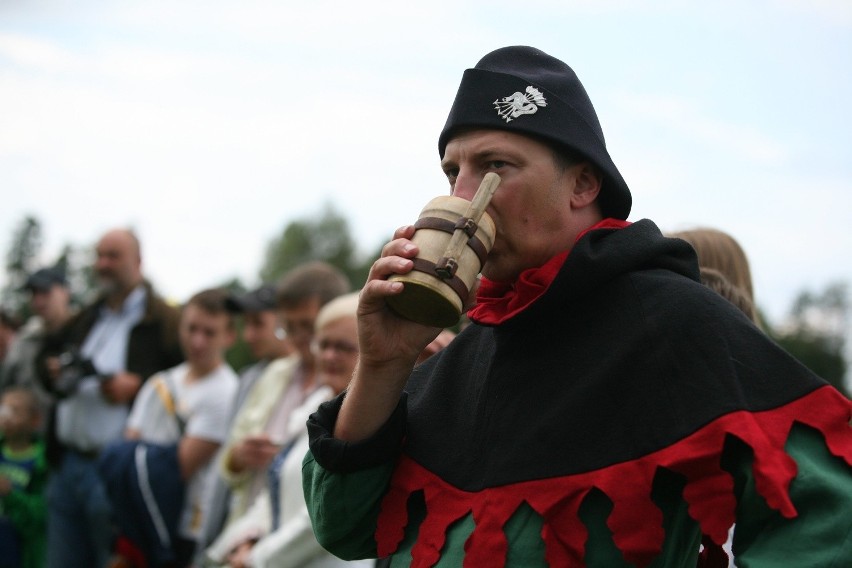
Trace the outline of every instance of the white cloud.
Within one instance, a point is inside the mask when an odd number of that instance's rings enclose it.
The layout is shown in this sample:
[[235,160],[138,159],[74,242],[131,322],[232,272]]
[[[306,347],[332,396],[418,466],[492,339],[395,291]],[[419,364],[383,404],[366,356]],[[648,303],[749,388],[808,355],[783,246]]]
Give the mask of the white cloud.
[[847,0],[778,0],[777,5],[784,6],[796,13],[814,16],[819,18],[825,23],[830,25],[847,27],[852,25],[852,4]]
[[63,48],[55,42],[27,35],[16,33],[0,33],[0,58],[6,58],[12,65],[25,68],[30,72],[63,72],[79,67],[79,61],[67,50]]
[[709,145],[725,154],[736,155],[763,165],[771,165],[781,163],[791,156],[792,150],[775,137],[763,132],[751,125],[725,120],[712,116],[708,110],[701,107],[700,103],[701,99],[700,94],[691,100],[677,96],[654,93],[643,94],[621,92],[616,99],[621,111],[640,120],[656,124],[655,136],[666,130],[676,133],[678,137],[699,143]]

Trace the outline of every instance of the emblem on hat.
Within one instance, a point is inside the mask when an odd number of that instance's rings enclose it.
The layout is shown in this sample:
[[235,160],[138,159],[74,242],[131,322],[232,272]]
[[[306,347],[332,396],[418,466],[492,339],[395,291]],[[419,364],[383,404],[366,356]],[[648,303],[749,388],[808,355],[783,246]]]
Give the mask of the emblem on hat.
[[499,116],[504,119],[507,123],[523,115],[533,114],[537,112],[538,108],[547,106],[546,100],[543,94],[539,90],[532,86],[527,86],[525,90],[526,94],[520,92],[516,92],[509,96],[495,100],[493,104]]

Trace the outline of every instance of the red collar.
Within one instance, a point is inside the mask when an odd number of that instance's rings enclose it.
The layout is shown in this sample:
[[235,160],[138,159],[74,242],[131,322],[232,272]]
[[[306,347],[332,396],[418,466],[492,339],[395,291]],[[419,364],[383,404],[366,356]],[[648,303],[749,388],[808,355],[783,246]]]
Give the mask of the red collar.
[[[570,251],[565,251],[554,256],[542,266],[525,270],[514,283],[501,283],[482,278],[477,294],[477,304],[468,311],[468,317],[477,323],[487,325],[498,325],[513,317],[525,309],[547,290],[561,268]],[[630,225],[630,222],[611,218],[607,218],[578,234],[577,241],[591,230],[602,229],[620,229]]]

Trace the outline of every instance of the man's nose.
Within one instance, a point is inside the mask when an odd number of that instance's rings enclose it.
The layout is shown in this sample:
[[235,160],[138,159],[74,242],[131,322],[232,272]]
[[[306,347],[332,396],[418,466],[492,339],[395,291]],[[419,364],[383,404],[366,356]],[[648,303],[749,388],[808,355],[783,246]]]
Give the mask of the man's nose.
[[453,196],[462,198],[471,201],[473,198],[482,180],[482,176],[475,172],[468,170],[466,171],[460,171],[456,179],[453,191]]

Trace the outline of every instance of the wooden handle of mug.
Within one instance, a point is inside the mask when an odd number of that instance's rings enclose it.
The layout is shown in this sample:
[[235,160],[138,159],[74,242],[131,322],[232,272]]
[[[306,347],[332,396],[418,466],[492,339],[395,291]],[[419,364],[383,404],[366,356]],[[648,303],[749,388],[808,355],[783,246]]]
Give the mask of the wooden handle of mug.
[[448,279],[454,276],[458,266],[458,259],[461,255],[468,241],[476,231],[477,225],[501,181],[500,176],[493,172],[489,172],[484,177],[471,202],[464,216],[459,221],[445,251],[443,256],[437,264],[436,271],[442,278]]

